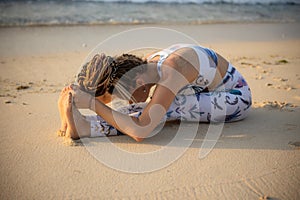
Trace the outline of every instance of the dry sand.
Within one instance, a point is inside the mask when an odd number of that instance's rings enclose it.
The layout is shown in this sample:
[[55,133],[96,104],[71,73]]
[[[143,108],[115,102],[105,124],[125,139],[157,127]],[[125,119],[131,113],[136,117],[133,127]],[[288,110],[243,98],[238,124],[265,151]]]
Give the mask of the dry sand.
[[[225,124],[222,134],[212,152],[202,160],[198,158],[200,148],[208,126],[207,124],[201,124],[198,133],[191,146],[179,159],[167,167],[151,173],[133,174],[121,172],[110,168],[98,161],[81,145],[71,147],[64,144],[64,140],[55,134],[60,122],[56,102],[61,88],[74,80],[74,76],[90,50],[100,42],[112,34],[140,26],[45,27],[13,28],[0,28],[0,125],[1,129],[0,152],[0,199],[110,199],[114,198],[135,199],[257,199],[261,198],[286,199],[300,199],[300,155],[299,151],[300,133],[300,24],[225,24],[225,25],[167,26],[170,28],[183,31],[205,46],[211,47],[229,59],[246,78],[252,89],[254,103],[252,111],[247,119],[240,122]],[[110,140],[121,148],[130,151],[146,152],[161,148],[170,140],[172,129],[176,129],[176,125],[172,125],[156,136],[138,144],[126,136],[114,137]],[[95,138],[93,142],[108,146],[101,138]]]

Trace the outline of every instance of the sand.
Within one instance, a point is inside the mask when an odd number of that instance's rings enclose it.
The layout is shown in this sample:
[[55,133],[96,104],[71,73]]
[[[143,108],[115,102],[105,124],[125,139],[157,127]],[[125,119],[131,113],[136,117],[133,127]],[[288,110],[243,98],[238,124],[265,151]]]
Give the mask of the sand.
[[[61,88],[74,80],[74,76],[87,55],[97,44],[113,34],[141,26],[121,26],[117,25],[105,26],[0,28],[0,125],[1,129],[0,152],[0,199],[154,199],[300,199],[300,155],[299,151],[300,133],[300,34],[300,24],[229,24],[164,26],[186,33],[205,46],[211,47],[229,59],[246,78],[253,92],[253,108],[248,118],[240,122],[225,124],[222,134],[213,150],[203,159],[199,159],[199,151],[209,124],[201,124],[195,139],[189,149],[177,160],[165,168],[153,172],[137,174],[121,172],[106,166],[93,157],[83,145],[70,146],[63,138],[55,135],[60,123],[56,102]],[[159,134],[138,144],[126,136],[112,137],[111,141],[120,148],[130,151],[147,152],[162,148],[172,137],[172,129],[176,130],[176,123],[164,129]],[[101,144],[105,150],[109,144],[102,138],[95,138],[91,142]],[[128,44],[120,43],[120,49]]]

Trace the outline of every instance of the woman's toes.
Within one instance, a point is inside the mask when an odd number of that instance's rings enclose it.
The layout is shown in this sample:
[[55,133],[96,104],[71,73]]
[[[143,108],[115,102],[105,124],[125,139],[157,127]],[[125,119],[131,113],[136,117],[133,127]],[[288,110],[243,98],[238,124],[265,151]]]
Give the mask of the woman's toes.
[[65,86],[67,87],[64,87],[63,91],[64,93],[69,90],[69,86]]
[[70,86],[65,86],[61,91],[60,95],[65,95],[67,91],[68,92],[70,90]]

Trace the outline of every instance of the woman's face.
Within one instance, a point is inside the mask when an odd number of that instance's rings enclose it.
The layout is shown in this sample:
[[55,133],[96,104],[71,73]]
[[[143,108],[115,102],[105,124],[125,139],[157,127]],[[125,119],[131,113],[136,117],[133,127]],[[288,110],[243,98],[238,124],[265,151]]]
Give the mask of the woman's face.
[[145,102],[147,99],[149,95],[150,87],[151,86],[145,85],[143,86],[141,86],[136,89],[131,93],[132,95],[131,102],[135,102],[134,101],[137,103],[138,102]]
[[[131,85],[135,85],[135,88],[131,87],[128,91],[131,97],[129,101],[129,103],[133,103],[144,102],[146,101],[149,95],[151,87],[155,84],[147,84],[145,76],[147,76],[147,74],[137,74],[134,81],[135,83]],[[124,99],[124,97],[117,92],[114,92],[114,96],[115,95],[119,98]]]
[[[133,103],[144,102],[146,101],[149,95],[150,90],[151,86],[149,85],[145,85],[138,87],[134,89],[129,90],[128,92],[130,93],[131,97],[129,101],[129,103]],[[124,97],[120,94],[117,92],[115,92],[112,94],[121,99],[124,99]],[[128,100],[127,98],[126,100]]]

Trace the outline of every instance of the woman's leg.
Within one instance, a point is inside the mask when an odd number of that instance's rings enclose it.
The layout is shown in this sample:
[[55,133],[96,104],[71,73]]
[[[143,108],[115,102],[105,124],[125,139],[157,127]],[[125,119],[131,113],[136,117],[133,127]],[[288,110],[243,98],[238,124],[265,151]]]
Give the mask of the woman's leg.
[[217,92],[200,94],[200,111],[205,115],[199,121],[206,122],[223,122],[221,121],[228,122],[232,122],[241,120],[247,117],[249,109],[251,106],[251,94],[249,88],[245,87],[246,88],[234,89],[230,90],[226,92]]
[[202,93],[197,93],[189,95],[178,95],[173,102],[169,109],[167,113],[167,120],[171,120],[178,119],[189,121],[211,122],[231,122],[240,120],[244,119],[247,115],[252,103],[251,96],[251,92],[249,87],[243,77],[236,71],[230,76],[230,80],[226,82],[225,88],[222,89],[222,91],[218,91]]
[[[221,92],[203,93],[192,95],[187,95],[177,96],[175,100],[172,104],[167,112],[167,120],[177,120],[201,122],[229,122],[241,120],[245,118],[251,105],[251,97],[241,96],[238,90],[233,90],[233,92]],[[239,94],[234,94],[238,92]]]

